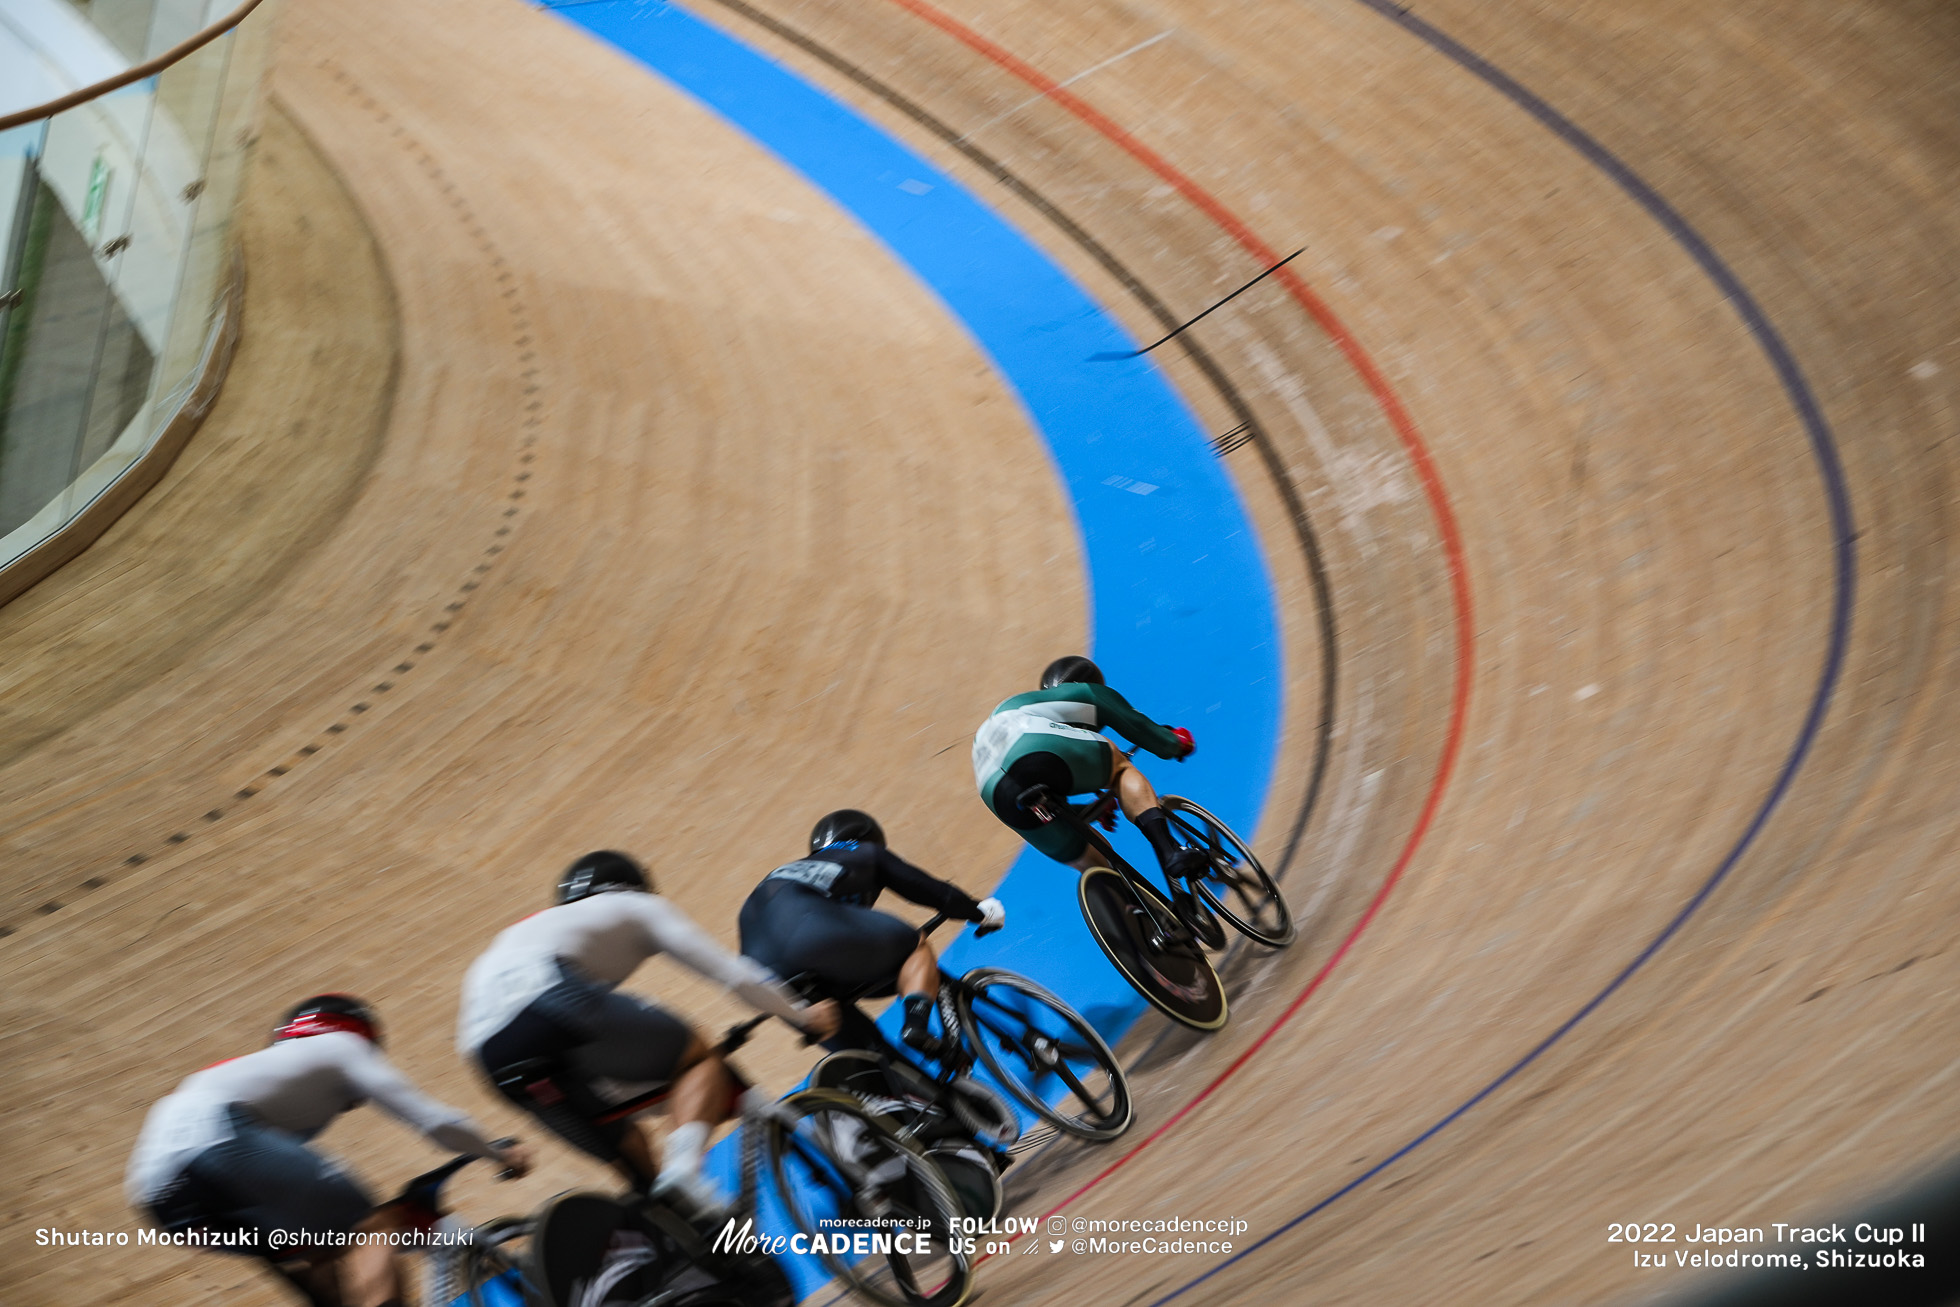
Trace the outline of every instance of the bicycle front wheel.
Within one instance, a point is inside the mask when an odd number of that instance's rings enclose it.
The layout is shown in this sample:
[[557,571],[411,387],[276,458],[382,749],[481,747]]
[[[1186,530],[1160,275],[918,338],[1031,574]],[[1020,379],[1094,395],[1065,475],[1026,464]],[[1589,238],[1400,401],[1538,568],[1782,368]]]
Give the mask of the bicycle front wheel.
[[[1094,868],[1082,874],[1077,890],[1081,909],[1100,948],[1125,978],[1151,1004],[1181,1024],[1203,1031],[1219,1030],[1228,1020],[1228,1006],[1222,983],[1202,949],[1194,943],[1168,945],[1162,942],[1163,923],[1178,920],[1170,904],[1156,888],[1107,868]],[[1149,911],[1139,903],[1140,897],[1149,903]]]
[[776,1103],[760,1123],[770,1178],[795,1225],[811,1236],[812,1249],[835,1276],[882,1307],[958,1307],[970,1289],[971,1265],[968,1255],[955,1251],[950,1237],[963,1208],[942,1173],[917,1147],[899,1137],[892,1125],[850,1095],[832,1090],[805,1090]]
[[1291,944],[1297,934],[1294,920],[1280,891],[1250,848],[1230,828],[1195,802],[1166,794],[1159,801],[1175,833],[1185,845],[1204,849],[1210,862],[1202,877],[1193,875],[1189,882],[1206,904],[1245,936],[1267,947],[1278,948]]
[[958,1011],[962,1026],[984,1065],[1012,1097],[1066,1134],[1105,1142],[1125,1132],[1134,1116],[1127,1079],[1107,1043],[1082,1016],[1045,988],[1018,974],[994,967],[969,971],[957,984]]

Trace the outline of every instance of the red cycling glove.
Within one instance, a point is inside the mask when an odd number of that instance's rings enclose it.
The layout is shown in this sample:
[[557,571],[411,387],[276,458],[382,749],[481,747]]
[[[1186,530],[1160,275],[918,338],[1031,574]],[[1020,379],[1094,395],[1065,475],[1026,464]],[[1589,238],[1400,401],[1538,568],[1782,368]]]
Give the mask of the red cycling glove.
[[1181,750],[1177,760],[1181,761],[1195,752],[1195,741],[1191,732],[1184,727],[1172,728],[1172,733],[1180,742]]

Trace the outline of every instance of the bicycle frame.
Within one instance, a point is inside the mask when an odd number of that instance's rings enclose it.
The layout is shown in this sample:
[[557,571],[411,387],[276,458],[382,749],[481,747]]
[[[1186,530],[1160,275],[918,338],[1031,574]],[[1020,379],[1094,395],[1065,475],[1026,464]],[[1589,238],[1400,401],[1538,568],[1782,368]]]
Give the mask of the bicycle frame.
[[[957,1120],[944,1096],[945,1088],[962,1077],[971,1075],[977,1060],[957,1015],[955,997],[961,979],[941,971],[939,993],[934,996],[951,1046],[943,1049],[931,1068],[920,1064],[918,1052],[890,1039],[866,1016],[862,1024],[877,1042],[876,1046],[862,1050],[887,1061],[901,1063],[923,1077],[930,1077],[942,1090],[935,1098],[933,1109]],[[950,919],[945,913],[937,913],[919,928],[920,939],[926,939]],[[877,984],[846,995],[836,996],[835,1001],[865,1016],[855,1005]],[[792,988],[809,977],[791,977]]]
[[[520,1092],[547,1111],[568,1105],[570,1097],[555,1079],[567,1069],[562,1064],[544,1059],[534,1059],[509,1068],[506,1076]],[[589,1115],[567,1108],[581,1119],[594,1126],[612,1125],[658,1106],[671,1096],[674,1085],[670,1082]],[[754,1030],[770,1018],[764,1013],[729,1028],[712,1051],[724,1060],[745,1044]],[[727,1068],[733,1081],[730,1113],[751,1084],[730,1064]],[[643,1188],[650,1187],[657,1177],[640,1174],[624,1153],[617,1153],[615,1163],[634,1172]]]
[[[836,1109],[826,1103],[849,1104],[852,1111],[888,1133],[891,1127],[844,1095],[805,1091],[765,1107],[742,1103],[750,1082],[730,1065],[735,1100],[730,1115],[740,1116],[741,1163],[739,1189],[730,1217],[758,1212],[765,1153],[781,1185],[781,1161],[789,1152],[778,1152],[778,1145],[765,1142],[765,1135],[789,1122],[792,1135],[795,1121]],[[673,1091],[669,1083],[595,1113],[577,1111],[553,1078],[565,1070],[558,1063],[541,1060],[512,1067],[500,1081],[501,1088],[506,1082],[543,1106],[564,1109],[593,1124],[612,1124],[665,1101]],[[647,1203],[653,1177],[644,1177],[629,1193],[640,1215],[661,1227],[692,1265],[699,1265],[712,1253],[709,1243],[687,1213],[657,1199]],[[714,1050],[725,1062],[769,1016],[759,1015],[729,1028]],[[822,1155],[808,1153],[806,1143],[791,1143],[790,1149],[815,1168],[822,1163]],[[941,1191],[947,1211],[954,1202],[936,1170],[932,1182]],[[971,1269],[962,1261],[957,1275],[962,1286]],[[915,1146],[902,1144],[923,1165],[927,1164]],[[840,1271],[856,1288],[864,1289],[863,1283]],[[620,1163],[627,1160],[614,1149]]]
[[[1172,905],[1170,921],[1165,919],[1161,903],[1154,901],[1155,884],[1121,856],[1095,826],[1114,831],[1121,809],[1116,783],[1111,783],[1086,804],[1075,805],[1046,785],[1036,786],[1022,795],[1019,804],[1046,824],[1064,820],[1078,827],[1094,850],[1102,856],[1104,864],[1120,876],[1136,905],[1155,923],[1164,945],[1200,944],[1175,907],[1174,894],[1169,895]],[[1125,760],[1132,758],[1138,747],[1120,753]],[[1176,888],[1166,882],[1167,893]]]

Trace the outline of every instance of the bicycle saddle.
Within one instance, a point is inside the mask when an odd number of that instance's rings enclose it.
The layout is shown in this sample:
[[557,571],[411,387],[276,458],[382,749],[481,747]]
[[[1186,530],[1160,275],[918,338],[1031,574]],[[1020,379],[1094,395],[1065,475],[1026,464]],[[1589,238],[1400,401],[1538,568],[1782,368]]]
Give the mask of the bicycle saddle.
[[565,1095],[555,1082],[555,1077],[566,1069],[561,1061],[548,1058],[530,1058],[492,1070],[491,1078],[496,1088],[510,1098],[532,1100],[548,1106],[562,1101]]
[[1023,790],[1015,801],[1017,809],[1034,813],[1037,809],[1047,810],[1051,819],[1067,806],[1066,798],[1048,784],[1035,784]]

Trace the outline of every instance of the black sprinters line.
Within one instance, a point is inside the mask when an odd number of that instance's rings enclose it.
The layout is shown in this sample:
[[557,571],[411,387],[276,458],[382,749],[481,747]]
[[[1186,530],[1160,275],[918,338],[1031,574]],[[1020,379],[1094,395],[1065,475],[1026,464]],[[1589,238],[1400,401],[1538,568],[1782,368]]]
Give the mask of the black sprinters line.
[[1106,361],[1130,359],[1146,354],[1180,334],[1188,328],[1250,289],[1304,252],[1304,246],[1274,264],[1237,289],[1225,296],[1197,315],[1176,327],[1163,337],[1139,350],[1113,353],[1097,353],[1090,356],[1091,361]]
[[[403,138],[404,146],[417,156],[423,172],[446,197],[494,268],[502,266],[505,261],[481,225],[476,223],[467,203],[458,196],[433,155],[398,125],[392,129],[395,136]],[[371,112],[380,123],[390,122],[390,114],[362,91],[345,70],[328,64],[332,77]],[[515,327],[528,330],[527,307],[515,287],[502,293]],[[78,891],[89,892],[114,882],[107,876],[93,876],[79,883]],[[542,421],[535,414],[543,402],[533,398],[524,407],[534,415],[525,418],[521,429],[537,427]],[[520,443],[520,464],[534,463],[535,455],[529,449],[536,437],[527,434]],[[139,850],[126,856],[120,865],[129,869],[145,864],[151,855]],[[248,800],[263,792],[263,784],[251,784],[234,792],[234,799]],[[290,761],[269,768],[263,775],[276,778],[289,774],[299,763]],[[324,745],[317,739],[297,749],[298,756],[306,759],[319,753]],[[206,822],[215,823],[226,817],[226,810],[214,807],[202,815]],[[171,846],[183,845],[193,837],[182,831],[170,835],[165,842]],[[345,721],[327,726],[325,735],[339,735],[349,730]],[[42,913],[51,913],[74,901],[70,899],[43,906]],[[0,938],[8,938],[17,932],[17,925],[0,925]],[[413,661],[403,661],[393,668],[398,675],[414,669]],[[373,687],[376,692],[387,692],[397,687],[394,682],[380,682]],[[536,378],[541,371],[533,365],[518,374],[525,378]],[[450,629],[450,621],[436,622],[430,629],[438,634]],[[534,395],[544,389],[534,381],[523,388],[526,395]],[[434,650],[434,642],[426,641],[415,647],[418,654]],[[513,477],[519,484],[531,478],[530,471],[518,471]],[[472,579],[461,586],[462,591],[473,591],[481,583]],[[350,711],[364,713],[371,705],[357,702]],[[513,528],[503,524],[494,534],[507,537]],[[520,355],[520,361],[531,362],[536,354],[527,350]],[[508,271],[498,271],[495,279],[506,282],[511,277]],[[505,547],[492,544],[485,554],[496,555]],[[472,572],[482,575],[491,567],[480,563]],[[445,611],[460,610],[463,603],[452,603]],[[505,518],[520,511],[513,507],[504,510]]]
[[[1251,439],[1279,493],[1307,565],[1317,613],[1317,627],[1322,650],[1322,688],[1309,781],[1273,877],[1283,879],[1295,856],[1318,800],[1329,763],[1337,686],[1338,648],[1330,582],[1318,541],[1293,478],[1252,409],[1222,368],[1193,336],[1178,336],[1179,344]],[[1165,329],[1175,335],[1179,320],[1166,304],[1108,248],[1034,186],[915,101],[806,34],[740,0],[712,0],[716,4],[778,37],[878,98],[932,134],[1021,199],[1094,260]]]
[[1262,1238],[1149,1305],[1162,1307],[1273,1241],[1352,1192],[1450,1126],[1525,1069],[1598,1008],[1655,955],[1702,906],[1733,869],[1783,801],[1814,744],[1841,677],[1847,651],[1855,591],[1855,528],[1846,480],[1830,428],[1793,354],[1760,305],[1712,247],[1656,190],[1603,145],[1537,95],[1463,45],[1390,0],[1356,0],[1400,26],[1502,94],[1608,175],[1677,242],[1725,296],[1770,362],[1805,429],[1824,487],[1834,541],[1835,585],[1826,652],[1820,678],[1793,745],[1769,792],[1736,842],[1705,881],[1661,931],[1600,990],[1566,1020],[1488,1084],[1401,1147]]

